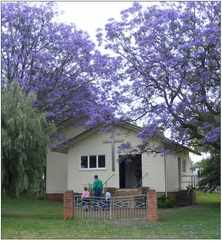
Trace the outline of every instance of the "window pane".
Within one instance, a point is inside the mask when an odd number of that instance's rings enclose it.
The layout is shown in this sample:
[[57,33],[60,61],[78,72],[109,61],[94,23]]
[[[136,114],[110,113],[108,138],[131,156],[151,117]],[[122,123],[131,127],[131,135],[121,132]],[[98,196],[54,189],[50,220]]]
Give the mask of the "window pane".
[[183,173],[186,173],[186,160],[183,160],[182,163],[182,169]]
[[90,156],[90,168],[96,168],[96,156]]
[[98,167],[100,168],[104,168],[105,166],[105,155],[101,155],[103,156],[98,156]]
[[88,168],[88,160],[87,162],[88,157],[86,156],[81,156],[81,168]]

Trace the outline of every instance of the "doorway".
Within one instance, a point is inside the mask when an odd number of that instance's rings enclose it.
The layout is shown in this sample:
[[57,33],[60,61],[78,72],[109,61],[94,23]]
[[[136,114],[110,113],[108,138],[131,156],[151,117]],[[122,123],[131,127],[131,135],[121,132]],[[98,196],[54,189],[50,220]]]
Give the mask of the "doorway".
[[[142,175],[142,169],[141,154],[137,154],[134,156],[130,156],[132,162],[127,163],[123,160],[120,164],[119,162],[119,187],[122,188],[130,189],[135,187],[141,179]],[[142,183],[140,183],[139,186],[142,186]],[[137,171],[137,175],[136,177],[136,173]],[[121,158],[121,156],[118,157]]]

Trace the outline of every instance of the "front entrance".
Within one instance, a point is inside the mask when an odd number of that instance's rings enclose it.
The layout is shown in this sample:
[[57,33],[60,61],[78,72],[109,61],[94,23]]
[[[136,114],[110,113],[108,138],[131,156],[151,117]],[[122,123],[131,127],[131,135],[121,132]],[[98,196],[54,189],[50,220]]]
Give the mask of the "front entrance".
[[[125,188],[129,189],[133,188],[138,184],[138,186],[141,186],[141,182],[140,184],[137,183],[141,180],[142,173],[142,169],[141,154],[136,154],[135,157],[131,156],[131,159],[133,161],[126,164],[125,160],[120,163],[119,164],[119,184],[120,188]],[[119,157],[121,157],[120,155]]]

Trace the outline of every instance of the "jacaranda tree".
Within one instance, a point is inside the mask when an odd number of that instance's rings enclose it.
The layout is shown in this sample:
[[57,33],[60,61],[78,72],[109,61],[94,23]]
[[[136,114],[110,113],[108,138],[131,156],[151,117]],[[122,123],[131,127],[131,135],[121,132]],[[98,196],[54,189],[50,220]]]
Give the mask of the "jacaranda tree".
[[[119,70],[113,76],[113,82],[117,85],[121,82],[120,86],[125,93],[127,103],[130,108],[124,117],[131,122],[141,120],[146,127],[137,135],[145,140],[147,136],[167,132],[173,142],[187,146],[200,147],[202,151],[209,151],[212,147],[218,154],[220,150],[220,27],[220,2],[180,2],[178,3],[164,3],[144,9],[139,3],[134,3],[132,7],[121,12],[122,20],[118,22],[111,18],[105,26],[105,35],[102,29],[98,30],[97,38],[100,44],[110,51],[113,56],[118,56]],[[167,152],[166,143],[162,143],[161,150]]]
[[123,21],[118,22],[113,19],[105,26],[106,36],[101,29],[97,35],[99,42],[120,59],[119,70],[112,79],[116,85],[121,81],[128,100],[128,104],[131,108],[125,117],[131,121],[142,120],[146,125],[144,129],[138,136],[144,138],[161,132],[170,131],[172,140],[181,144],[197,146],[210,145],[219,151],[220,147],[219,137],[220,133],[220,2],[183,2],[175,4],[162,3],[162,6],[152,6],[145,9],[138,3],[134,3],[132,7],[121,12]]
[[[101,61],[107,65],[100,52],[95,50],[95,46],[89,38],[87,33],[76,29],[75,24],[70,25],[56,22],[56,17],[58,17],[57,4],[52,2],[33,3],[17,2],[2,2],[1,27],[1,69],[2,111],[2,187],[9,193],[18,195],[23,190],[31,186],[36,188],[40,186],[45,165],[46,144],[51,141],[44,136],[45,124],[41,115],[45,116],[48,127],[56,125],[58,129],[63,127],[61,122],[70,118],[85,117],[94,120],[98,119],[104,122],[112,113],[115,107],[111,104],[104,103],[106,96],[101,91],[97,71],[102,70]],[[12,86],[15,81],[21,88]],[[34,93],[36,98],[30,98],[30,93]],[[63,137],[55,136],[63,141]],[[32,104],[35,109],[31,108]]]
[[[31,91],[37,94],[37,100],[34,105],[39,112],[43,112],[48,114],[48,122],[52,121],[57,124],[68,118],[74,118],[85,115],[89,116],[98,111],[101,112],[103,101],[103,96],[100,92],[98,81],[94,69],[96,64],[100,58],[100,53],[94,50],[95,45],[89,38],[87,33],[76,29],[74,24],[69,25],[54,21],[59,16],[56,3],[50,2],[37,4],[20,2],[14,3],[12,2],[2,3],[2,86],[2,90],[14,80],[18,82],[27,94]],[[94,62],[94,58],[98,60]]]
[[47,125],[45,113],[36,113],[36,111],[33,107],[33,103],[36,98],[35,94],[31,92],[27,95],[25,95],[19,84],[13,81],[10,87],[6,88],[1,95],[1,104],[2,102],[1,111],[1,187],[4,192],[11,196],[15,196],[19,197],[22,191],[38,189],[42,196],[45,186],[43,178],[45,165],[46,149],[47,144],[49,143],[50,137],[55,131],[54,125]]
[[[59,123],[71,117],[85,116],[89,119],[88,126],[94,126],[99,123],[111,125],[123,119],[133,123],[138,120],[143,121],[145,128],[137,135],[145,141],[146,137],[169,131],[171,140],[180,144],[208,149],[209,145],[219,152],[220,145],[220,2],[184,2],[172,4],[163,3],[163,6],[154,6],[143,9],[139,3],[134,3],[130,9],[122,11],[122,21],[118,22],[113,19],[105,26],[106,36],[100,30],[97,35],[100,44],[111,51],[111,55],[102,56],[90,40],[87,33],[76,30],[75,26],[55,22],[53,18],[57,16],[56,4],[51,2],[35,4],[2,2],[2,90],[14,80],[20,83],[26,94],[32,91],[36,93],[37,101],[33,104],[37,110],[48,114],[48,122]],[[159,147],[161,151],[166,151],[166,143]],[[129,111],[123,114],[123,109],[127,104]]]

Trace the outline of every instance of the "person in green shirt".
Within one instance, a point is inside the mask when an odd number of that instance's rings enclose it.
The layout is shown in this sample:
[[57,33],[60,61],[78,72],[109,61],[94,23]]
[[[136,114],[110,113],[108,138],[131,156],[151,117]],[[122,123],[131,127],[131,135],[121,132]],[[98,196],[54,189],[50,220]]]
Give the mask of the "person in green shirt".
[[101,199],[101,195],[103,190],[103,186],[102,181],[98,179],[98,175],[95,175],[94,178],[95,180],[93,184],[94,200],[95,210],[99,210],[97,208],[97,202],[99,202],[102,208],[104,205]]

